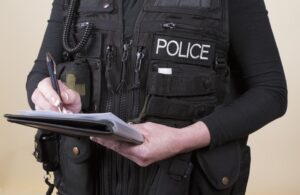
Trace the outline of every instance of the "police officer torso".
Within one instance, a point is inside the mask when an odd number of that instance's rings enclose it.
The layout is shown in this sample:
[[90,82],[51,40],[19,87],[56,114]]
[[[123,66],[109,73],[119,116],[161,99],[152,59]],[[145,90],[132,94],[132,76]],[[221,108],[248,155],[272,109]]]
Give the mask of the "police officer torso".
[[[128,38],[124,34],[124,18],[122,0],[65,0],[64,54],[66,62],[58,65],[60,78],[70,87],[78,91],[81,95],[83,106],[82,112],[113,112],[125,121],[140,122],[150,121],[175,127],[183,127],[193,123],[210,113],[219,105],[223,103],[229,84],[229,69],[227,63],[227,54],[229,45],[228,10],[226,0],[145,0],[136,19],[132,36]],[[230,194],[237,179],[239,168],[239,143],[231,143],[221,148],[212,151],[200,150],[196,152],[180,155],[145,168],[141,168],[113,152],[91,143],[85,138],[79,138],[60,136],[58,153],[59,165],[55,172],[55,182],[60,195],[80,195],[91,194],[104,195],[119,194],[130,195],[135,194],[144,195],[224,194]],[[219,170],[220,160],[228,166]]]

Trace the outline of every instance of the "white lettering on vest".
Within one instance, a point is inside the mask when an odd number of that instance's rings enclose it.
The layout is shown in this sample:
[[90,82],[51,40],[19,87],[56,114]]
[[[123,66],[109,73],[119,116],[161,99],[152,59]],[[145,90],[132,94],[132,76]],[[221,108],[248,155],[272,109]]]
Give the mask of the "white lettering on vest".
[[203,44],[202,47],[200,58],[200,59],[204,60],[208,60],[208,57],[204,57],[203,55],[205,54],[209,54],[209,50],[205,50],[205,48],[209,48],[208,49],[212,47],[209,45]]
[[187,48],[186,53],[184,56],[182,53],[182,42],[180,42],[180,46],[179,57],[186,58],[190,57],[189,56],[190,49],[191,45],[191,44],[189,41]]
[[166,52],[167,54],[168,55],[172,57],[176,56],[180,58],[191,58],[197,60],[197,59],[202,60],[208,61],[210,52],[211,45],[187,42],[172,40],[169,41],[165,39],[159,38],[157,39],[156,54],[160,55],[160,52]]
[[199,44],[195,44],[191,47],[190,52],[190,56],[194,59],[196,59],[200,57],[200,54],[196,56],[194,56],[193,51],[195,46],[196,47],[197,46],[200,50],[201,52],[201,45]]
[[[156,54],[159,54],[159,49],[161,48],[165,48],[167,45],[167,41],[164,39],[160,39],[160,37],[157,41],[157,45]],[[163,45],[160,44],[163,43]]]
[[[167,52],[169,56],[176,56],[178,54],[179,50],[179,45],[177,41],[173,40],[169,41],[169,43],[167,45]],[[174,53],[171,53],[170,50],[170,46],[172,43],[175,44],[176,48],[175,46],[176,49]]]

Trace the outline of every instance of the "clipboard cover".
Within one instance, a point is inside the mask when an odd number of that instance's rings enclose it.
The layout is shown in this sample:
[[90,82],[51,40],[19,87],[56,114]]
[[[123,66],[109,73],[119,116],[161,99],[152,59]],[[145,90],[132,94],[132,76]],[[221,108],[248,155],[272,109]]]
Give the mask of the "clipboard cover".
[[53,112],[37,111],[25,111],[18,114],[5,114],[4,117],[6,117],[8,122],[10,122],[35,128],[42,129],[49,131],[66,135],[75,136],[79,136],[88,137],[92,136],[97,137],[104,137],[108,136],[116,140],[128,142],[134,144],[139,144],[143,143],[144,139],[142,135],[137,131],[129,125],[111,113],[87,114],[65,114]]

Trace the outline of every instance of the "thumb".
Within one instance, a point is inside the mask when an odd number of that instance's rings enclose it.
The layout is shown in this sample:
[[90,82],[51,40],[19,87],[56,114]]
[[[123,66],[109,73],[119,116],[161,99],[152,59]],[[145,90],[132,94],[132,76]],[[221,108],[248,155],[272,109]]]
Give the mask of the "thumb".
[[75,91],[69,88],[60,80],[59,81],[58,80],[59,84],[60,87],[62,100],[64,104],[72,104],[78,101],[78,99],[77,101],[78,97],[80,102],[80,95]]

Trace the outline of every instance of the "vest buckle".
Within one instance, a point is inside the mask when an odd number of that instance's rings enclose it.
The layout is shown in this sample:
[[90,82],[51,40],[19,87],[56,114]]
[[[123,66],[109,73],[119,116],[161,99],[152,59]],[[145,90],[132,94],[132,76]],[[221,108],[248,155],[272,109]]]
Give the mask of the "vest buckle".
[[214,69],[217,71],[221,71],[225,69],[226,69],[227,65],[227,62],[225,57],[223,56],[221,56],[217,55],[215,59]]

